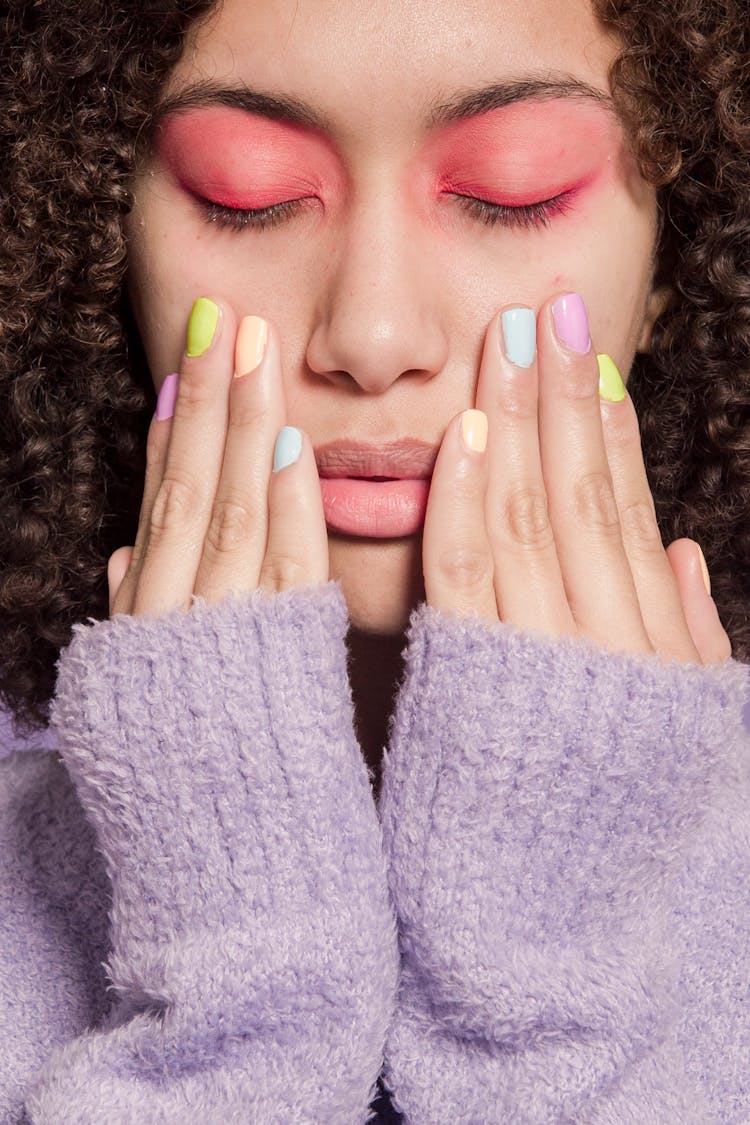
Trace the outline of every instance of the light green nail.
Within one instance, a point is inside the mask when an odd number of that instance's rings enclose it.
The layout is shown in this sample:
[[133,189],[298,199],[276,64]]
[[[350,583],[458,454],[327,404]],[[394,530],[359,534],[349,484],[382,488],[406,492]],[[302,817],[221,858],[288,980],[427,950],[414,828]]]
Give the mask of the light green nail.
[[188,323],[186,352],[189,357],[196,357],[202,355],[210,347],[214,337],[219,317],[219,308],[214,302],[206,298],[201,297],[194,303]]
[[626,389],[618,368],[610,356],[606,354],[598,354],[597,358],[599,373],[599,396],[608,401],[615,402],[622,401],[626,396]]

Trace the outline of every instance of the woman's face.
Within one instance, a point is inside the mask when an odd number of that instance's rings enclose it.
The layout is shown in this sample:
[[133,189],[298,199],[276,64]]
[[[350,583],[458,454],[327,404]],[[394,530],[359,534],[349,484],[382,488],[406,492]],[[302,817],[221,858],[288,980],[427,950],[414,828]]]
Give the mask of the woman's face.
[[[280,336],[289,423],[306,430],[318,451],[333,444],[440,443],[448,421],[472,404],[484,334],[493,315],[507,303],[538,307],[555,292],[580,291],[587,304],[594,348],[611,354],[625,374],[648,324],[656,214],[655,191],[641,180],[608,101],[608,67],[618,51],[583,0],[464,0],[412,0],[407,4],[378,0],[227,0],[196,30],[169,82],[168,101],[190,95],[161,121],[154,153],[135,181],[135,207],[129,220],[130,292],[155,384],[180,365],[189,310],[198,295],[220,296],[243,315],[257,314],[273,322]],[[329,527],[331,576],[341,579],[354,623],[380,632],[400,629],[421,591],[420,534],[341,534]],[[271,207],[253,219],[246,211]]]

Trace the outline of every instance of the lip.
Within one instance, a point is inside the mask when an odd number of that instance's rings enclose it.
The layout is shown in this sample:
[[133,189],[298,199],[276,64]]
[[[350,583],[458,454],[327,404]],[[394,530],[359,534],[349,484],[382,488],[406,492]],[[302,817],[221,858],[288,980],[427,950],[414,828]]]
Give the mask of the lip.
[[316,454],[325,518],[329,530],[348,535],[371,538],[397,538],[418,533],[423,527],[431,477],[437,454],[437,447],[417,440],[405,439],[377,444],[366,442],[334,442],[318,447]]

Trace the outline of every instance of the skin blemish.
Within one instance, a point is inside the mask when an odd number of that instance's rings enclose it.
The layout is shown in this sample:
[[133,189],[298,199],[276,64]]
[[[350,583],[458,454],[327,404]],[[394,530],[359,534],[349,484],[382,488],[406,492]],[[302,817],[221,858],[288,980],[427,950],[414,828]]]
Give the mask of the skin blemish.
[[194,196],[233,209],[250,209],[266,207],[289,200],[315,198],[325,202],[340,191],[341,173],[339,162],[330,142],[315,130],[236,109],[220,107],[206,107],[170,114],[159,127],[156,148],[160,161],[185,191]]

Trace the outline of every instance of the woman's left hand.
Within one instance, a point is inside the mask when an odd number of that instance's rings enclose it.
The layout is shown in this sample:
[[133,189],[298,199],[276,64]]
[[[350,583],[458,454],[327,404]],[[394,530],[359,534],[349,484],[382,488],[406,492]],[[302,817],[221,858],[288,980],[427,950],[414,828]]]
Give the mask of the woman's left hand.
[[[501,312],[488,328],[479,376],[475,409],[453,418],[443,439],[432,480],[424,530],[423,563],[427,603],[447,612],[481,617],[551,634],[586,637],[611,650],[661,654],[664,658],[703,663],[721,662],[731,655],[731,645],[704,582],[702,556],[695,542],[680,538],[664,550],[644,467],[637,418],[629,395],[610,402],[599,394],[600,368],[589,338],[583,302],[574,294],[548,301],[539,311],[533,359],[533,314],[527,309],[504,320]],[[526,366],[508,360],[504,341],[514,334],[512,318],[525,334],[525,355],[518,353],[518,335],[509,348]],[[623,394],[614,370],[615,393]]]

